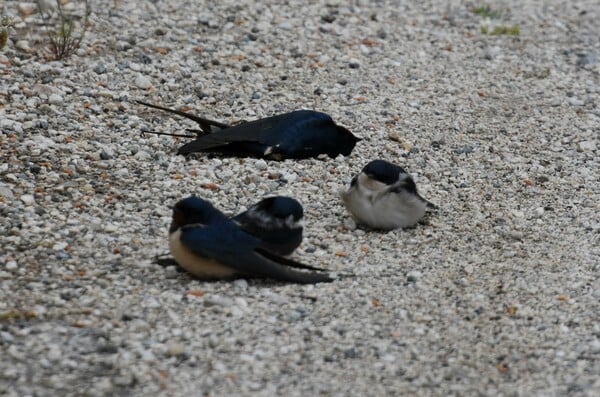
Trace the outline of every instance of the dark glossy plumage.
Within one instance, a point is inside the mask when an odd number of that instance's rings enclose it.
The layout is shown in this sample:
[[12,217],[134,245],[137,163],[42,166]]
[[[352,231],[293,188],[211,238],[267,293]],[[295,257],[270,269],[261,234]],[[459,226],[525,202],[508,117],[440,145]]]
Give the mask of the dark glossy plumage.
[[232,218],[232,219],[240,225],[245,231],[261,240],[261,247],[280,255],[289,255],[301,244],[302,240],[303,228],[300,222],[303,217],[303,209],[300,203],[293,198],[280,196],[265,198],[245,211]]
[[[371,178],[387,185],[391,185],[395,183],[399,180],[401,174],[407,174],[407,172],[401,167],[387,161],[378,159],[370,162],[361,171]],[[407,178],[403,186],[407,191],[414,193],[416,192],[416,186],[412,178]]]
[[[321,270],[277,255],[262,248],[260,240],[244,231],[240,226],[231,220],[205,200],[193,196],[178,202],[174,208],[172,224],[170,228],[171,240],[171,251],[176,261],[187,270],[194,274],[194,270],[201,268],[201,273],[209,278],[219,278],[224,274],[228,277],[258,277],[271,278],[287,282],[306,283],[329,282],[333,280],[326,274],[314,272],[302,272],[291,268],[298,268],[316,270]],[[219,273],[212,273],[217,266]],[[224,273],[224,269],[229,269],[229,273]]]
[[178,154],[185,155],[196,152],[214,152],[232,156],[265,158],[275,160],[312,158],[324,154],[334,158],[340,154],[346,156],[350,154],[359,139],[345,128],[336,124],[327,114],[310,110],[300,110],[230,126],[179,111],[138,101],[141,104],[180,115],[195,121],[199,124],[201,129],[196,139],[179,148]]
[[398,192],[402,190],[409,192],[416,195],[426,203],[429,208],[435,208],[435,205],[424,199],[418,194],[416,184],[406,171],[401,167],[387,161],[378,159],[368,163],[362,170],[367,176],[375,180],[383,183],[387,185],[392,185],[398,182],[401,176],[403,176],[403,183],[394,189],[390,190],[393,192]]

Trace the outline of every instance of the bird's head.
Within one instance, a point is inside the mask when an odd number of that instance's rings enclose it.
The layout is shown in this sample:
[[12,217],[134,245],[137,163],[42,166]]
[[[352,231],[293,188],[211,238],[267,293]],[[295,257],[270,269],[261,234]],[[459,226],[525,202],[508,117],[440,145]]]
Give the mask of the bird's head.
[[267,211],[275,217],[282,219],[286,219],[290,217],[295,222],[299,222],[303,217],[303,208],[299,202],[293,198],[282,196],[276,196],[274,197],[270,197],[263,200],[259,203],[259,207]]
[[336,148],[342,155],[347,156],[351,153],[355,146],[358,141],[363,139],[354,135],[351,131],[344,127],[338,125],[336,126],[340,139],[336,141]]
[[396,165],[386,161],[378,159],[370,162],[362,169],[362,173],[366,174],[370,178],[387,185],[391,185],[399,181],[401,175],[408,175],[404,169]]
[[171,232],[175,231],[183,226],[194,224],[201,225],[205,225],[220,215],[220,213],[217,209],[213,207],[211,203],[203,199],[196,196],[191,196],[177,202],[173,208],[173,213],[170,231]]

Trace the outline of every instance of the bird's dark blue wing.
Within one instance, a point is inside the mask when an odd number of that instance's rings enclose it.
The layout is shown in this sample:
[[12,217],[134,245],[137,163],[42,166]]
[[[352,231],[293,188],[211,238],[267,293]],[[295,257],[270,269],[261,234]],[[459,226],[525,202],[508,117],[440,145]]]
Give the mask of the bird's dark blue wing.
[[[314,143],[327,141],[325,128],[336,128],[333,120],[327,114],[309,110],[300,110],[240,124],[233,126],[209,135],[200,136],[195,140],[184,145],[178,150],[178,154],[186,154],[204,151],[218,151],[222,149],[227,152],[257,156],[263,156],[268,147],[276,153],[281,153],[286,157],[296,157],[298,152]],[[235,145],[243,142],[243,146]]]
[[245,252],[251,252],[260,245],[260,241],[250,235],[227,223],[221,223],[216,225],[202,226],[194,226],[182,227],[181,238],[181,242],[189,249],[196,254],[203,257],[212,259],[219,260],[233,254],[242,254]]
[[[181,242],[196,255],[213,260],[232,269],[241,274],[271,278],[284,281],[303,283],[329,282],[333,280],[327,275],[320,273],[301,272],[290,268],[278,262],[279,258],[272,253],[268,258],[255,251],[260,242],[240,229],[234,223],[220,223],[216,225],[182,227]],[[304,267],[300,263],[297,267]]]

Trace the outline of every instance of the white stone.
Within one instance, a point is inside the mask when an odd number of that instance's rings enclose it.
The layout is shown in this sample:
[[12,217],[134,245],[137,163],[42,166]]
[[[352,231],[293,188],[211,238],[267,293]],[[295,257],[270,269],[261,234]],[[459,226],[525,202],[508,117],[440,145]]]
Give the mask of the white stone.
[[254,164],[255,169],[260,170],[258,171],[263,171],[267,169],[267,164],[265,160],[261,159],[257,160],[256,161]]
[[63,99],[61,95],[55,94],[51,94],[49,97],[48,102],[53,105],[59,105],[63,103]]
[[25,194],[20,197],[20,198],[23,203],[29,206],[35,204],[35,199],[33,195],[27,194]]
[[18,40],[15,45],[16,48],[21,51],[25,52],[29,52],[31,49],[27,40]]
[[586,103],[585,102],[575,97],[572,97],[567,99],[567,102],[573,106],[582,106]]
[[17,7],[19,13],[26,17],[32,14],[36,11],[37,7],[37,3],[24,2],[20,2]]
[[0,196],[7,198],[13,198],[14,196],[11,189],[9,185],[4,185],[0,186]]
[[68,245],[68,243],[64,242],[58,242],[53,245],[52,249],[56,251],[64,250]]
[[593,141],[582,141],[578,143],[577,150],[579,152],[583,152],[594,151],[596,148],[596,143]]
[[407,273],[407,279],[417,281],[422,277],[422,273],[420,271],[416,270],[412,270]]
[[139,88],[144,90],[149,89],[152,85],[151,81],[147,76],[139,75],[135,80],[134,84]]
[[126,168],[121,168],[115,172],[115,176],[122,178],[123,177],[127,177],[129,174],[128,169]]
[[151,156],[148,152],[144,151],[139,151],[134,155],[134,159],[142,161],[150,160]]

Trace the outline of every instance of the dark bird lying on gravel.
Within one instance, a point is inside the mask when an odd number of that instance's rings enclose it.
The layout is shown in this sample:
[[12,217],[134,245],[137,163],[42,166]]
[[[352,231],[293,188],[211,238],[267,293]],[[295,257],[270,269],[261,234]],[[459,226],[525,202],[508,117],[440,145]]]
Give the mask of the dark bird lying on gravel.
[[276,160],[312,158],[324,154],[332,158],[341,154],[345,156],[349,155],[360,138],[356,137],[347,129],[338,125],[326,114],[310,110],[299,110],[231,126],[226,124],[210,120],[181,111],[143,102],[136,101],[143,105],[180,115],[197,122],[201,130],[189,130],[197,133],[196,139],[184,145],[178,149],[178,154],[185,155],[196,152],[209,152],[241,157],[252,157]]
[[303,216],[303,209],[300,203],[293,198],[281,196],[267,197],[245,211],[232,218],[234,222],[238,223],[243,230],[261,240],[261,247],[274,253],[285,256],[291,254],[302,242],[303,227],[301,223]]
[[[282,281],[307,284],[334,281],[327,274],[315,272],[323,270],[282,257],[263,248],[260,240],[244,231],[239,225],[215,208],[207,201],[195,196],[191,196],[176,203],[173,212],[173,217],[169,232],[170,250],[176,262],[189,273],[201,279],[225,279],[239,277],[253,277],[270,278]],[[310,272],[295,270],[293,268],[314,270]]]
[[384,160],[375,160],[368,163],[357,176],[352,179],[350,189],[340,195],[347,209],[357,221],[372,228],[388,230],[411,226],[418,222],[424,215],[427,208],[436,208],[436,206],[420,196],[413,178],[402,168]]

